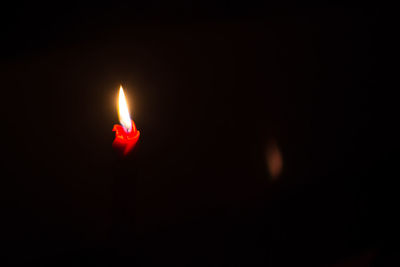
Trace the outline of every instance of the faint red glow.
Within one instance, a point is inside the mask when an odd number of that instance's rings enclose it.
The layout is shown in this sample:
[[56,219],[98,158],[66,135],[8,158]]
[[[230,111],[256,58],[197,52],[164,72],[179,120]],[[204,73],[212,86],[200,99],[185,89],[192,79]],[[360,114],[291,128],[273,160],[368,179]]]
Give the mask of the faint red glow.
[[276,142],[277,141],[272,141],[268,143],[266,150],[266,162],[268,170],[272,180],[277,180],[282,171],[283,165],[283,161],[282,154]]

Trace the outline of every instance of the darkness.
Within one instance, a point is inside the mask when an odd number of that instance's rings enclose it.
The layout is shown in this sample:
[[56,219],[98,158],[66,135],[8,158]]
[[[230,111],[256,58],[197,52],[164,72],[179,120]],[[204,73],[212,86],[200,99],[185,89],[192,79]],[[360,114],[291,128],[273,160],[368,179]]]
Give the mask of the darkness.
[[[78,3],[45,5],[20,3],[3,9],[1,28],[1,74],[2,100],[1,108],[3,132],[1,183],[1,220],[2,266],[120,266],[126,263],[136,266],[160,265],[237,266],[257,265],[270,266],[396,266],[390,241],[394,224],[387,215],[390,210],[386,195],[388,171],[383,167],[389,156],[382,149],[380,112],[377,42],[379,13],[377,9],[336,7],[290,8],[237,2],[207,3],[144,1],[139,3],[114,5],[86,5]],[[133,153],[125,159],[117,158],[111,146],[114,136],[112,126],[118,122],[116,98],[120,83],[124,87],[131,109],[131,115],[142,135]]]

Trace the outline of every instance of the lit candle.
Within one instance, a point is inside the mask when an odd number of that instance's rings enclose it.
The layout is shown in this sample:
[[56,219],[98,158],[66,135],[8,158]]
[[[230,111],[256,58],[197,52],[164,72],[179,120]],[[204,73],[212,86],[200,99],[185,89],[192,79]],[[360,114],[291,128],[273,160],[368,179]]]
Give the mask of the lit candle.
[[136,128],[135,123],[131,120],[127,103],[124,92],[122,86],[120,86],[119,94],[118,99],[118,110],[119,120],[121,125],[118,124],[114,125],[113,130],[116,134],[113,144],[114,149],[121,154],[125,156],[134,148],[140,136],[140,132]]

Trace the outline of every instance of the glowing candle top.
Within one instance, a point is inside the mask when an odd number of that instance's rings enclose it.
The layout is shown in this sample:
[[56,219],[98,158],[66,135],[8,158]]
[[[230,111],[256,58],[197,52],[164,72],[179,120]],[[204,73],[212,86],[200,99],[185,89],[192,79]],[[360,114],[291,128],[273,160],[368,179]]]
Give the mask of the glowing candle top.
[[113,142],[113,146],[116,151],[124,156],[126,156],[135,146],[139,138],[140,134],[136,127],[134,122],[132,121],[130,117],[127,103],[122,86],[120,86],[119,94],[118,99],[118,114],[121,125],[117,124],[113,126],[113,131],[115,131],[115,138]]
[[121,86],[120,87],[118,101],[118,112],[119,120],[124,129],[127,133],[130,133],[132,130],[132,124],[127,103],[123,89],[121,84]]

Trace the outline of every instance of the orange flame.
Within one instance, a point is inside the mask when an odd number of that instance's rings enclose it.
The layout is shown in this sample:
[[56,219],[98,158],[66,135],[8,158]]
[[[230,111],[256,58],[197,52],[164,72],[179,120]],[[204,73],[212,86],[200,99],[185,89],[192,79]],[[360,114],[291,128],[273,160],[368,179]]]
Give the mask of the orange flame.
[[122,125],[126,132],[131,132],[132,128],[132,124],[131,119],[129,113],[128,105],[126,99],[122,86],[122,84],[120,87],[118,99],[118,114],[121,125]]

